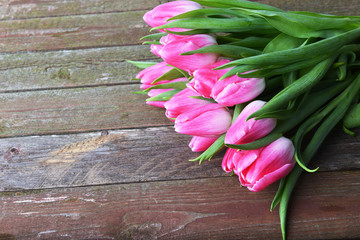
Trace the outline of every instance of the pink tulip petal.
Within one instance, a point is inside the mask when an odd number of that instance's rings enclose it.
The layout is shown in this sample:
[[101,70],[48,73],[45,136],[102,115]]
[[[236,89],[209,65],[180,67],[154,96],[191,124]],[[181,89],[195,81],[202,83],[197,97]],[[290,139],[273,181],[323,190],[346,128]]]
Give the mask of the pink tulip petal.
[[276,119],[265,119],[255,120],[254,118],[247,120],[250,115],[264,106],[265,102],[257,100],[247,105],[240,114],[229,129],[226,134],[225,139],[225,144],[244,144],[249,143],[266,135],[274,129],[276,125]]
[[202,107],[197,108],[189,112],[182,113],[176,118],[175,123],[175,130],[179,133],[191,135],[195,136],[210,137],[215,137],[225,132],[229,127],[231,123],[231,115],[227,108],[215,103],[211,103]]
[[247,186],[250,191],[252,191],[256,192],[261,191],[271,184],[282,178],[290,173],[295,163],[291,164],[286,164],[281,167],[278,169],[265,175],[260,179],[259,180],[252,184],[245,185],[243,186]]
[[[155,27],[163,25],[166,23],[168,19],[180,14],[194,10],[202,8],[200,4],[190,1],[175,1],[166,3],[159,5],[152,10],[146,13],[143,18],[145,22],[151,26],[151,27]],[[181,30],[183,29],[171,28],[167,30],[174,31]],[[160,31],[164,32],[166,30],[162,29]]]
[[194,136],[191,140],[189,144],[189,146],[193,152],[201,152],[207,150],[218,138],[219,137],[210,138],[206,137]]

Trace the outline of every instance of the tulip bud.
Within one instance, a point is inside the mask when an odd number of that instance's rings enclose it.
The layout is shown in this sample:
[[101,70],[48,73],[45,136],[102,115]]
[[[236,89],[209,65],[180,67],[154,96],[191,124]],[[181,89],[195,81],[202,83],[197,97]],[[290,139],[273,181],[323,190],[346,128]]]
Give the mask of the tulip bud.
[[201,107],[211,103],[210,101],[204,100],[199,99],[191,98],[191,96],[200,96],[200,95],[187,88],[186,88],[173,96],[170,100],[165,103],[166,112],[165,114],[170,120],[176,118],[181,114],[185,112],[188,112],[198,107]]
[[[168,19],[183,13],[202,8],[201,5],[195,2],[189,1],[175,1],[166,3],[159,5],[152,10],[147,12],[143,17],[143,19],[146,23],[152,27],[155,27],[160,26],[166,24]],[[174,28],[170,28],[166,30],[172,31],[182,31],[187,30],[189,29]],[[165,30],[166,29],[161,29],[160,31],[164,32]]]
[[268,118],[256,120],[254,118],[247,120],[250,115],[260,109],[265,105],[265,101],[256,100],[247,105],[242,111],[233,123],[227,132],[225,138],[225,144],[244,144],[252,142],[267,135],[269,133],[275,128],[277,120],[273,118]]
[[289,174],[295,164],[294,153],[295,149],[291,141],[284,137],[282,137],[262,148],[254,150],[243,150],[239,151],[235,149],[228,149],[227,151],[232,153],[227,153],[224,158],[222,165],[223,169],[227,172],[234,169],[234,173],[239,176],[240,183],[251,191],[260,191],[262,190],[272,183],[284,177]]
[[193,72],[193,78],[191,82],[187,84],[187,86],[195,91],[205,98],[211,98],[211,92],[215,85],[218,81],[228,70],[212,70],[215,68],[223,65],[231,61],[228,60],[221,60],[215,63],[198,69]]
[[[167,65],[168,64],[164,62],[160,62],[143,70],[137,74],[136,78],[141,80],[142,85],[141,86],[142,89],[146,89],[152,86],[152,82],[156,79],[172,69],[174,69],[172,67]],[[160,81],[159,83],[156,84],[160,84]]]
[[182,113],[176,118],[175,123],[175,131],[179,133],[191,135],[195,136],[210,137],[216,137],[226,132],[231,124],[232,117],[228,109],[225,107],[216,103],[211,103],[204,106],[195,109],[191,111]]
[[242,103],[247,102],[255,98],[262,93],[265,88],[265,80],[262,78],[241,78],[236,75],[226,78],[221,81],[217,81],[213,88],[211,93],[211,97],[217,102],[225,106],[233,106]]
[[190,55],[179,55],[182,53],[190,51],[196,50],[203,47],[217,44],[216,40],[212,36],[204,34],[182,36],[170,34],[164,37],[160,42],[165,45],[157,52],[165,62],[173,66],[181,69],[191,73],[198,69],[216,62],[219,55],[216,53],[198,53]]
[[214,137],[212,138],[206,137],[194,136],[191,140],[189,144],[189,146],[193,152],[201,152],[206,150],[216,141],[218,137]]
[[164,74],[173,69],[173,67],[169,66],[164,62],[160,62],[141,71],[136,77],[136,78],[141,79],[141,83],[142,83],[140,87],[143,89],[146,89],[152,86],[165,83],[176,82],[183,81],[187,81],[187,78],[180,78],[172,80],[164,80],[157,82],[153,85],[152,82]]

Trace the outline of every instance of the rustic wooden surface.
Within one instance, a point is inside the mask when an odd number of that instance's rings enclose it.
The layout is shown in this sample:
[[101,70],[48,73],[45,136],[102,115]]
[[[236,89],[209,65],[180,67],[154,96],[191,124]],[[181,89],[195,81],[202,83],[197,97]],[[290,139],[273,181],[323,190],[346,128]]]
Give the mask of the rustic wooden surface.
[[[221,155],[201,165],[187,161],[199,155],[188,149],[189,136],[176,134],[170,121],[165,118],[163,110],[148,106],[144,102],[145,96],[131,94],[139,89],[139,84],[131,80],[139,70],[129,64],[125,60],[157,60],[142,43],[138,39],[149,32],[141,15],[164,0],[125,0],[38,0],[28,1],[2,0],[0,4],[0,185],[0,239],[279,239],[281,235],[277,210],[270,213],[269,208],[277,186],[273,185],[261,193],[253,193],[241,187],[236,177],[230,177],[221,170]],[[360,233],[360,137],[350,137],[338,129],[332,133],[311,164],[320,167],[319,173],[304,174],[294,193],[289,211],[288,229],[289,239],[359,239]],[[308,10],[325,13],[360,15],[360,5],[357,0],[333,1],[261,0],[287,10]]]

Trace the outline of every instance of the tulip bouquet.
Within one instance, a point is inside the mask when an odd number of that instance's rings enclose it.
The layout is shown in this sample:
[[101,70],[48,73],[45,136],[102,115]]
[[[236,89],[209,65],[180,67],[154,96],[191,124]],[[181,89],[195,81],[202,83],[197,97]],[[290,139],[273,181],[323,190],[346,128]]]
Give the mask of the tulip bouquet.
[[142,37],[146,44],[150,44],[152,53],[162,58],[161,62],[130,62],[143,69],[135,78],[141,81],[142,94],[148,94],[147,104],[166,109],[166,115],[170,121],[174,122],[176,132],[193,136],[189,145],[192,151],[203,152],[198,158],[192,160],[201,162],[208,160],[221,151],[226,149],[222,164],[223,171],[238,175],[240,183],[251,191],[261,191],[269,185],[281,179],[278,191],[271,205],[271,210],[280,203],[279,207],[282,233],[285,240],[285,224],[287,207],[291,193],[302,171],[314,172],[318,169],[309,169],[307,165],[331,130],[341,121],[345,133],[352,134],[351,128],[360,126],[360,77],[359,73],[360,29],[360,17],[327,15],[308,12],[287,12],[268,5],[242,0],[196,0],[192,1],[173,1],[158,6],[144,15],[144,21],[159,32]]

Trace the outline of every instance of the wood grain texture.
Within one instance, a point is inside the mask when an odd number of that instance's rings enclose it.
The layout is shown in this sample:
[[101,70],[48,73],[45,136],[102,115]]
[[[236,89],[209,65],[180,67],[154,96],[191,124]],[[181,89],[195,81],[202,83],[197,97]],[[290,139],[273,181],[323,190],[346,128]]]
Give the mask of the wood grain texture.
[[[191,152],[188,146],[191,136],[177,134],[172,127],[157,127],[155,128],[135,129],[65,135],[35,136],[5,139],[0,139],[0,166],[2,170],[0,174],[0,190],[35,189],[92,185],[171,180],[217,177],[229,175],[223,172],[221,168],[223,153],[219,154],[210,161],[205,161],[200,166],[195,162],[187,161],[195,158],[200,154]],[[314,159],[313,167],[320,167],[319,171],[338,171],[344,169],[360,169],[360,157],[357,150],[360,146],[359,138],[348,137],[337,130],[335,135],[326,142],[320,152]]]
[[[4,236],[20,239],[146,239],[231,239],[280,239],[280,230],[277,211],[270,212],[269,207],[276,189],[272,187],[260,193],[253,193],[244,188],[240,188],[235,176],[209,179],[127,184],[97,187],[57,189],[28,192],[15,192],[3,194],[0,203],[2,210],[0,221],[1,227],[0,233]],[[356,239],[360,237],[360,220],[358,212],[353,209],[360,209],[360,190],[359,186],[360,176],[358,172],[338,172],[309,174],[304,177],[295,192],[290,210],[289,229],[289,239]]]
[[[1,190],[35,189],[93,185],[136,182],[161,181],[226,176],[221,167],[223,153],[219,154],[210,161],[206,161],[200,166],[195,162],[191,162],[187,160],[196,158],[200,153],[192,153],[188,146],[191,136],[177,134],[172,127],[157,127],[155,128],[135,129],[66,135],[36,136],[5,139],[0,139],[0,164],[1,170],[0,174]],[[351,139],[340,135],[335,138],[331,138],[321,150],[319,156],[315,157],[314,167],[320,167],[320,171],[338,171],[342,169],[360,169],[360,158],[356,149],[360,148],[359,138]],[[338,150],[335,155],[333,148]]]
[[114,131],[64,135],[38,136],[4,139],[0,139],[0,180],[1,184],[0,190],[32,189],[77,186],[137,182],[156,181],[223,176],[227,175],[221,170],[221,156],[199,166],[197,162],[191,162],[187,160],[197,157],[199,153],[193,153],[188,146],[191,136],[176,134],[172,127],[158,127],[156,128],[134,129]]
[[[110,12],[89,14],[81,15],[71,15],[71,11],[75,11],[81,7],[72,7],[73,1],[61,4],[67,4],[64,8],[68,9],[70,16],[65,16],[38,18],[22,19],[4,21],[0,21],[0,52],[37,51],[84,48],[138,44],[140,43],[139,38],[147,34],[149,27],[143,22],[142,17],[145,11]],[[288,10],[320,10],[317,12],[338,14],[351,13],[355,15],[360,13],[360,7],[355,0],[349,0],[347,4],[341,2],[323,0],[315,3],[308,0],[304,3],[298,3],[298,1],[278,1],[270,0],[261,2],[273,4]],[[17,11],[22,12],[22,9],[31,9],[31,5],[36,9],[37,3],[27,3],[21,2],[16,7],[17,2],[9,1],[3,8],[2,12],[9,12],[9,15],[15,15],[11,12]],[[84,4],[80,9],[95,8],[94,1],[86,2],[82,0],[76,4]],[[115,1],[107,1],[105,9],[111,8],[119,2],[122,6],[126,2],[113,0]],[[145,8],[151,8],[157,5],[160,1],[153,1],[147,4],[144,4]],[[138,0],[133,2],[128,6],[141,6],[143,1]],[[15,11],[5,6],[16,6]],[[61,1],[54,1],[59,4]]]
[[149,33],[149,27],[143,22],[142,17],[146,11],[134,11],[132,12],[110,13],[45,18],[38,18],[19,20],[0,21],[0,52],[37,51],[68,49],[128,45],[140,44],[139,38]]
[[69,0],[65,1],[61,0],[34,0],[30,1],[22,0],[2,0],[0,7],[0,20],[15,19],[22,19],[33,18],[76,15],[94,14],[114,12],[126,12],[130,11],[151,9],[156,5],[166,2],[162,0],[144,0],[128,1],[106,0],[99,1],[97,0]]
[[132,128],[139,127],[169,125],[171,123],[165,116],[163,109],[148,106],[145,102],[146,96],[142,95],[133,94],[132,91],[139,91],[139,84],[125,85],[82,88],[62,89],[49,90],[7,93],[0,94],[0,137],[6,137],[24,135],[36,135],[43,134],[64,133],[82,131],[93,131],[107,129]]
[[45,52],[25,52],[0,55],[0,92],[14,91],[34,89],[53,88],[61,88],[79,86],[86,86],[103,84],[128,83],[135,83],[131,79],[136,76],[140,69],[124,61],[129,60],[141,61],[146,60],[158,61],[158,58],[151,53],[148,46],[134,45],[136,46],[126,46],[102,48],[96,48],[76,50],[53,51]]

